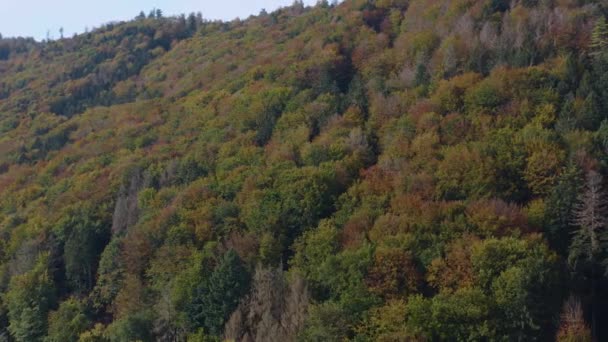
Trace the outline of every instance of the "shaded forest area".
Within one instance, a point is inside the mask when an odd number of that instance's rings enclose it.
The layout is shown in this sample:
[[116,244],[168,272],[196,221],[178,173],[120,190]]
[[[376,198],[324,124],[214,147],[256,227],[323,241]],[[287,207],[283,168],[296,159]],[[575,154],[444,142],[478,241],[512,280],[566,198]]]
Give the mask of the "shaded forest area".
[[126,22],[112,23],[75,37],[43,41],[0,37],[0,340],[5,341],[485,341],[587,341],[608,339],[608,42],[607,3],[596,0],[348,0],[338,3],[321,2],[308,8],[297,0],[292,6],[229,22],[207,21],[199,13],[167,18],[158,10]]

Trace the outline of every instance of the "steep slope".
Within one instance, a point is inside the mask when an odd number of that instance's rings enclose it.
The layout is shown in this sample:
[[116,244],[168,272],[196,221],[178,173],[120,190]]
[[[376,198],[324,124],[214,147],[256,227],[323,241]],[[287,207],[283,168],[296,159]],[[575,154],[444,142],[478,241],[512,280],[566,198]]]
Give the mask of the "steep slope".
[[[608,130],[608,28],[603,1],[409,0],[347,0],[339,5],[293,6],[240,21],[210,23],[197,16],[170,18],[155,17],[110,24],[86,34],[52,42],[0,39],[0,291],[0,329],[4,339],[20,341],[221,340],[354,340],[549,340],[576,335],[606,337],[601,323],[606,321],[605,234],[605,213],[601,176],[606,174]],[[564,321],[558,315],[564,303]]]

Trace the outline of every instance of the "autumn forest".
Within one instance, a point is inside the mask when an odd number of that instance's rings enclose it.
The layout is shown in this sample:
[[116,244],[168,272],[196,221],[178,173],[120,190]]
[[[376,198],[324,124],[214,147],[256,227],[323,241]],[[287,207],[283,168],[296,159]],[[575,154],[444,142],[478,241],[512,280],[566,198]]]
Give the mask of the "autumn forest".
[[163,341],[543,341],[586,342],[608,340],[608,5],[604,0],[354,0],[320,1],[313,7],[296,0],[291,6],[227,22],[209,20],[199,13],[165,17],[160,9],[141,13],[129,21],[109,23],[82,34],[40,41],[0,36],[0,341],[66,342]]

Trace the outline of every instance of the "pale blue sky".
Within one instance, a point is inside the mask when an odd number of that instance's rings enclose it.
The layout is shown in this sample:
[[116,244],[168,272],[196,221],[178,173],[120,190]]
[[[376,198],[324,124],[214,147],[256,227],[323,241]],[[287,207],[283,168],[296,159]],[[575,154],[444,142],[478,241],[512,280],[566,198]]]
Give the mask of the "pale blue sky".
[[[294,0],[96,0],[0,0],[0,32],[4,37],[25,36],[30,36],[39,40],[45,38],[48,30],[53,38],[59,37],[59,30],[62,26],[66,36],[70,36],[75,32],[80,33],[84,31],[86,27],[91,28],[112,21],[126,20],[135,17],[142,9],[147,14],[152,8],[161,8],[165,15],[171,15],[202,11],[204,18],[229,20],[237,17],[245,18],[252,14],[258,14],[262,7],[269,11],[292,4]],[[315,4],[316,0],[305,0],[304,4],[311,5]]]

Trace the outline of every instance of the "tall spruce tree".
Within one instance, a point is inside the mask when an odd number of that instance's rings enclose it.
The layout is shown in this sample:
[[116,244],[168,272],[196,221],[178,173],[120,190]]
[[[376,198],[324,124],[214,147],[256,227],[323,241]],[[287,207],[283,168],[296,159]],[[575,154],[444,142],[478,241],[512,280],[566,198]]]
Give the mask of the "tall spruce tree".
[[194,302],[191,308],[191,316],[195,324],[205,329],[205,332],[217,336],[221,334],[224,324],[231,314],[237,307],[242,297],[248,292],[250,283],[250,275],[237,254],[232,249],[223,256],[215,270],[211,273],[210,277],[197,288],[194,295]]
[[596,57],[604,55],[608,49],[608,23],[605,17],[601,17],[596,23],[592,32],[591,39],[591,54]]

